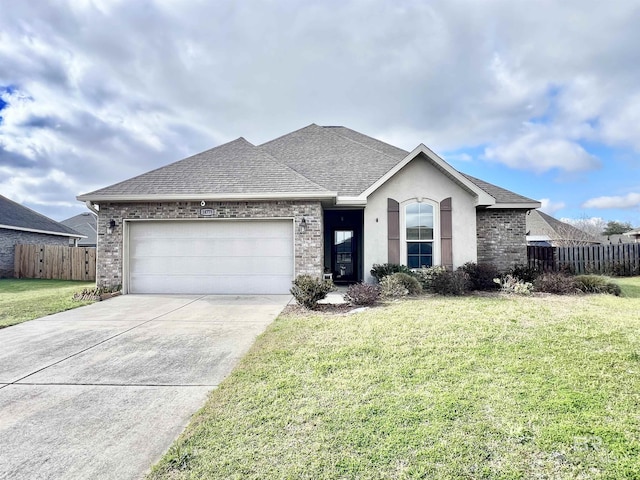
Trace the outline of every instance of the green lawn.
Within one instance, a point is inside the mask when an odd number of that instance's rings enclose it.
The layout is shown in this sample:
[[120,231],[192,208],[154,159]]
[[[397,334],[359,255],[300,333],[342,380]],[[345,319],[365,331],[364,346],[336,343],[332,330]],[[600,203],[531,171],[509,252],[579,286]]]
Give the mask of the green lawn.
[[95,286],[94,282],[88,282],[30,279],[0,279],[0,328],[5,327],[51,314],[85,305],[92,302],[77,302],[72,299],[73,294],[80,291],[84,288],[91,288]]
[[213,393],[180,438],[148,476],[154,479],[299,479],[376,479],[399,478],[451,479],[640,479],[640,277],[619,280],[626,297],[599,295],[568,297],[505,297],[474,296],[459,298],[428,297],[398,302],[353,315],[284,314],[259,338],[236,370]]

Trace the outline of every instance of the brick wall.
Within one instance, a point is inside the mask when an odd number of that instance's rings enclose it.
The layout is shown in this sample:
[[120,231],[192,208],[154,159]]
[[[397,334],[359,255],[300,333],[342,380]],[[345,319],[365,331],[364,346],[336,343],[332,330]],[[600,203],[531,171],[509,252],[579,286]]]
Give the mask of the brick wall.
[[[319,276],[323,273],[323,224],[321,203],[317,201],[278,201],[276,202],[207,202],[205,208],[214,210],[214,215],[206,218],[295,218],[295,232],[294,245],[295,251],[295,275],[304,274]],[[98,219],[98,235],[96,280],[98,286],[113,288],[123,283],[123,274],[122,263],[123,251],[122,224],[124,219],[192,219],[202,218],[200,214],[201,209],[200,202],[166,202],[162,203],[122,203],[100,204],[100,211]],[[111,235],[106,232],[111,219],[116,220],[116,227]],[[303,217],[306,221],[306,227],[303,232],[300,226]]]
[[517,264],[527,264],[526,235],[526,216],[527,210],[505,209],[486,209],[477,211],[477,227],[478,263],[490,263],[494,265],[501,271],[505,271]]
[[55,245],[60,245],[69,246],[69,237],[64,236],[50,235],[33,232],[27,232],[0,228],[0,278],[12,278],[14,275],[14,262],[15,250],[14,246],[17,244],[32,244]]

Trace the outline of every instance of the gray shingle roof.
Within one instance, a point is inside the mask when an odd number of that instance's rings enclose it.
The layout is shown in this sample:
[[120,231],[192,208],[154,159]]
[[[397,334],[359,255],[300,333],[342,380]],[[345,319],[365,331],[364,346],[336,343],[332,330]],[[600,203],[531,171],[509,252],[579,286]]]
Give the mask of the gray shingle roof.
[[497,204],[528,203],[536,203],[537,201],[523,196],[510,191],[492,184],[466,174],[460,172],[469,180],[496,199]]
[[87,238],[78,240],[78,246],[87,246],[91,245],[95,246],[97,243],[97,219],[96,215],[90,212],[85,212],[59,222],[65,226],[69,227],[87,237]]
[[[330,190],[337,191],[340,196],[358,196],[406,156],[406,152],[394,147],[384,149],[375,147],[383,143],[374,139],[355,141],[354,136],[367,137],[342,127],[323,127],[314,124],[260,145],[260,148],[306,177]],[[394,154],[390,155],[392,149]]]
[[556,219],[538,210],[532,210],[526,218],[526,223],[527,235],[536,236],[548,236],[551,241],[564,241],[568,242],[577,241],[587,243],[600,243],[600,240],[581,230],[569,224]]
[[[255,147],[242,138],[122,182],[78,197],[79,201],[122,197],[198,195],[214,194],[227,195],[291,194],[298,193],[326,195],[335,192],[342,197],[359,196],[400,162],[406,158],[409,152],[342,126],[320,126],[313,124]],[[530,204],[535,201],[468,175],[462,174],[470,181],[496,199],[497,204]]]
[[0,196],[0,225],[7,226],[2,228],[9,228],[35,230],[43,232],[51,232],[65,236],[76,237],[81,237],[80,233],[69,227],[64,225],[13,201],[1,195]]
[[270,156],[264,151],[251,144],[243,138],[233,141],[114,185],[77,197],[81,200],[86,197],[129,195],[174,195],[187,194],[191,195],[222,194],[299,193],[328,193],[326,189],[316,184]]

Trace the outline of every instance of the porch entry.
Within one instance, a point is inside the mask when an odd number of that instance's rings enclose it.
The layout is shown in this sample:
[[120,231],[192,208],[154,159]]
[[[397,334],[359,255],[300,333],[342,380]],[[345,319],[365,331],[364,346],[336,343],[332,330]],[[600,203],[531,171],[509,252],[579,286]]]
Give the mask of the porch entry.
[[325,273],[331,273],[335,283],[353,283],[362,281],[362,255],[363,241],[362,236],[364,219],[362,210],[325,210]]

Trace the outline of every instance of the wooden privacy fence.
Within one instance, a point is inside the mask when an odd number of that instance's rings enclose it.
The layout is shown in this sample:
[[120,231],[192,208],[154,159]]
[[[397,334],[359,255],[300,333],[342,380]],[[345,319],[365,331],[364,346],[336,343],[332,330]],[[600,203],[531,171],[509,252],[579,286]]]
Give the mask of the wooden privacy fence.
[[14,274],[15,278],[27,278],[50,279],[94,281],[96,276],[96,247],[71,247],[55,245],[15,245]]
[[528,266],[541,271],[551,271],[568,270],[577,274],[593,273],[606,275],[627,276],[640,275],[640,243],[628,244],[600,245],[563,247],[543,247],[527,246]]

